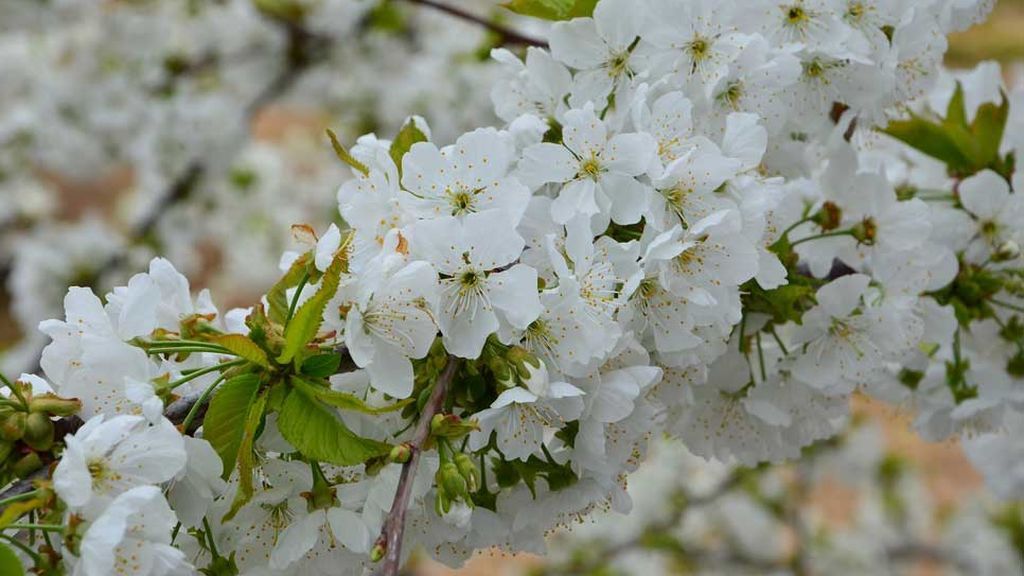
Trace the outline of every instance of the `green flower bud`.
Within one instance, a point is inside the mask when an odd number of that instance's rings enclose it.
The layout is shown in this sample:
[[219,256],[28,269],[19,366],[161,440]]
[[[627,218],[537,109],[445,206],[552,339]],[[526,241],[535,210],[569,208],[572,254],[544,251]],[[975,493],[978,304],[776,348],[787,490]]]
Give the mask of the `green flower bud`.
[[5,461],[6,461],[11,454],[14,448],[14,443],[6,441],[0,441],[0,466]]
[[33,412],[28,415],[26,422],[25,431],[23,439],[28,446],[38,451],[46,451],[50,449],[54,442],[54,424],[47,414],[40,412]]
[[20,440],[23,436],[25,431],[27,415],[25,412],[13,412],[6,417],[0,425],[0,435],[4,440],[13,441]]
[[388,457],[388,460],[393,463],[403,464],[409,461],[412,455],[412,449],[410,445],[405,443],[394,446],[391,450]]
[[454,462],[445,462],[441,466],[436,476],[437,484],[443,487],[445,494],[449,496],[452,500],[462,500],[466,502],[470,502],[471,498],[466,480]]
[[465,480],[468,486],[470,492],[475,492],[478,490],[480,481],[480,472],[470,456],[464,453],[459,453],[454,457],[454,462],[459,472]]
[[24,478],[43,467],[43,463],[37,452],[30,452],[22,457],[13,464],[11,470],[16,478]]
[[448,496],[440,482],[436,482],[435,511],[438,516],[442,516],[450,510],[451,506],[451,498]]
[[383,559],[387,551],[386,545],[384,543],[378,542],[372,548],[370,552],[370,561],[376,563]]
[[464,420],[458,416],[453,414],[435,414],[431,421],[431,434],[436,437],[442,437],[452,439],[459,438],[479,429],[478,421],[475,419]]

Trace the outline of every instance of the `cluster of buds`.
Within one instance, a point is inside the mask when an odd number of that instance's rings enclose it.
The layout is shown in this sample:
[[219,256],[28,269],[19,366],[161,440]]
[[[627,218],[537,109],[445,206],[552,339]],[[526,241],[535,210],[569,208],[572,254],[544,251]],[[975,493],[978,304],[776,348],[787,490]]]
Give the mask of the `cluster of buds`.
[[22,380],[11,382],[4,379],[4,383],[12,393],[0,400],[0,479],[0,483],[27,476],[42,467],[46,461],[45,456],[52,451],[57,440],[57,432],[53,418],[66,417],[76,414],[81,408],[80,400],[62,398],[50,392],[34,393],[31,382]]
[[454,502],[461,502],[470,508],[475,507],[471,494],[480,489],[480,471],[467,453],[458,452],[453,455],[442,450],[441,464],[435,476],[436,491],[435,510],[439,516],[450,512]]

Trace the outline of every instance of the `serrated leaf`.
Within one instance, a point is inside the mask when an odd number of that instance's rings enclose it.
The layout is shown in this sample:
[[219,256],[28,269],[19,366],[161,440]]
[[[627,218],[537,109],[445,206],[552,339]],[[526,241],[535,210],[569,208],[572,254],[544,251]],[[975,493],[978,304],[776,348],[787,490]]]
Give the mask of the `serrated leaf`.
[[326,132],[331,142],[333,150],[338,158],[344,163],[357,170],[365,176],[369,175],[369,168],[364,164],[356,159],[340,142],[335,133],[331,130],[327,128]]
[[274,285],[266,295],[269,305],[269,317],[271,321],[280,325],[284,325],[289,308],[289,302],[287,296],[287,290],[295,287],[301,283],[307,272],[307,268],[310,263],[310,252],[299,257],[280,280]]
[[329,353],[311,356],[302,363],[301,373],[307,376],[318,378],[326,378],[336,373],[340,365],[341,359],[341,355],[337,353]]
[[327,387],[301,379],[295,378],[292,383],[309,396],[315,398],[328,405],[344,410],[354,411],[366,414],[378,415],[400,410],[413,402],[414,398],[408,398],[391,405],[383,407],[374,407],[369,405],[357,396],[353,394],[337,391]]
[[212,399],[204,420],[203,436],[220,456],[223,463],[223,476],[225,480],[233,472],[238,457],[248,415],[257,395],[260,384],[259,376],[253,374],[243,374],[229,380],[219,387]]
[[270,361],[265,351],[257,344],[252,340],[246,336],[241,334],[226,334],[215,337],[212,341],[226,348],[240,357],[261,367],[271,369]]
[[388,444],[356,435],[326,406],[308,394],[300,387],[295,387],[284,401],[278,414],[277,425],[283,437],[302,454],[308,458],[341,466],[351,466],[361,464],[373,458],[388,454],[392,448]]
[[253,448],[257,433],[266,409],[268,393],[264,392],[258,395],[249,408],[246,416],[238,453],[239,483],[238,490],[229,511],[222,521],[229,521],[252,497],[254,492],[253,483],[253,474],[255,465]]
[[0,543],[0,574],[7,576],[24,576],[25,572],[20,560],[16,553],[10,548],[6,544]]
[[402,159],[407,152],[411,149],[413,145],[419,142],[424,142],[428,140],[426,136],[416,125],[414,121],[410,118],[405,123],[393,141],[390,148],[389,153],[400,173],[402,169]]
[[[340,284],[340,277],[346,266],[346,258],[337,255],[323,275],[317,292],[300,306],[286,326],[284,334],[284,349],[276,361],[280,364],[286,364],[292,361],[305,346],[314,339],[322,323],[324,311],[328,302],[335,296]],[[298,358],[297,367],[301,368],[302,359]]]
[[576,0],[511,0],[501,5],[509,10],[522,15],[551,20],[563,20],[569,18],[576,4]]

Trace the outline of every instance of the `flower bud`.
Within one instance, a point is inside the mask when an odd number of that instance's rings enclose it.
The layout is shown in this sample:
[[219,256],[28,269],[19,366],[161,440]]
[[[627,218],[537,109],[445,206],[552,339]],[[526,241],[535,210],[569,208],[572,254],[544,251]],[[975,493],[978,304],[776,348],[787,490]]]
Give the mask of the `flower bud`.
[[24,478],[43,467],[43,463],[37,452],[29,452],[13,464],[11,470],[15,477],[20,478]]
[[479,429],[479,424],[477,420],[472,418],[468,420],[464,420],[458,416],[453,414],[435,414],[431,421],[431,434],[436,437],[453,438],[459,438]]
[[435,511],[438,516],[443,516],[451,509],[451,498],[448,496],[443,487],[439,482],[436,482]]
[[78,413],[82,406],[81,401],[76,398],[62,398],[50,393],[47,393],[42,395],[33,397],[29,404],[29,408],[30,412],[40,412],[63,417],[70,416]]
[[27,416],[25,412],[11,412],[0,424],[0,435],[4,440],[13,441],[19,440],[23,437],[25,430]]
[[459,472],[465,480],[468,486],[470,492],[475,492],[478,490],[480,481],[480,473],[470,456],[464,453],[459,453],[454,457],[454,462]]
[[2,463],[8,459],[14,448],[14,443],[6,441],[0,441],[0,466],[2,466]]
[[839,206],[831,202],[825,202],[822,206],[821,210],[813,216],[812,220],[825,232],[834,230],[840,226],[842,219],[842,211]]
[[[463,477],[458,468],[453,462],[446,462],[441,465],[436,476],[437,484],[443,488],[444,492],[452,500],[462,500],[469,503],[471,500],[466,479]],[[445,512],[449,511],[446,507]]]
[[54,442],[54,424],[47,414],[40,412],[33,412],[28,415],[23,439],[28,446],[38,451],[46,451],[50,449]]
[[371,549],[369,556],[371,561],[375,563],[383,559],[387,551],[386,545],[381,542],[377,542]]
[[877,225],[872,218],[867,218],[852,228],[852,236],[861,244],[868,245],[872,245],[876,242],[877,229]]
[[1004,262],[1014,260],[1021,256],[1021,248],[1019,244],[1013,240],[1008,240],[1001,244],[993,255],[993,262]]
[[403,464],[409,461],[412,455],[412,449],[410,445],[406,443],[395,445],[391,450],[388,458],[390,462],[395,463]]

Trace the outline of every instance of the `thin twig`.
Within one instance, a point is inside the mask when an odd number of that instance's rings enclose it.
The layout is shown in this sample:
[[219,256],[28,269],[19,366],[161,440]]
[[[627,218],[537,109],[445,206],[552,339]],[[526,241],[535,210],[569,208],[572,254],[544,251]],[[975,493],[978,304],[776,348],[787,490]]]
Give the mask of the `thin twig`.
[[406,0],[407,2],[431,8],[463,20],[477,24],[499,35],[502,44],[547,47],[547,42],[526,35],[471,13],[460,8],[440,3],[433,0]]
[[411,455],[408,461],[403,464],[399,482],[391,508],[384,522],[381,533],[375,545],[385,547],[385,554],[378,576],[397,576],[400,567],[402,542],[405,524],[405,518],[410,499],[421,450],[429,435],[431,422],[434,415],[440,411],[445,399],[450,385],[460,364],[460,360],[453,356],[449,356],[444,370],[435,384],[430,396],[422,411],[410,445]]

